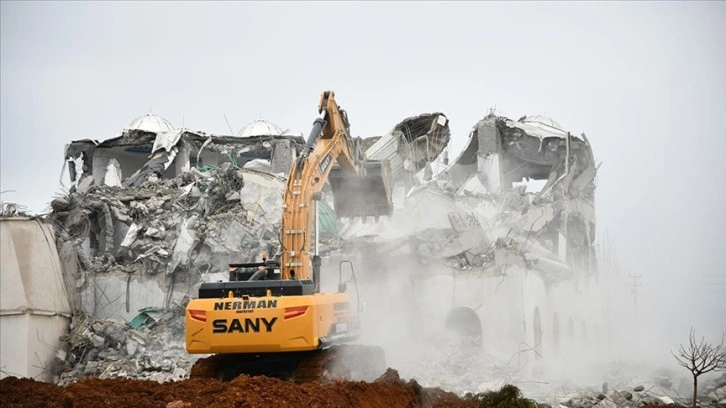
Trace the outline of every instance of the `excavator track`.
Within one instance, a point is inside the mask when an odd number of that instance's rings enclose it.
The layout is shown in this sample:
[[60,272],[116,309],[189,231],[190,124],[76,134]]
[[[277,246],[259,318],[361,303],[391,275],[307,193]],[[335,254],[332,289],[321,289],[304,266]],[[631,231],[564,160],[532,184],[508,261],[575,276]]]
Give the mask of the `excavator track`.
[[240,375],[247,375],[251,376],[262,375],[292,381],[296,383],[315,382],[328,382],[338,380],[357,380],[370,381],[381,375],[386,369],[384,352],[380,347],[357,345],[337,345],[327,349],[304,352],[248,354],[219,354],[197,360],[191,369],[190,378],[213,378],[223,381],[230,381]]

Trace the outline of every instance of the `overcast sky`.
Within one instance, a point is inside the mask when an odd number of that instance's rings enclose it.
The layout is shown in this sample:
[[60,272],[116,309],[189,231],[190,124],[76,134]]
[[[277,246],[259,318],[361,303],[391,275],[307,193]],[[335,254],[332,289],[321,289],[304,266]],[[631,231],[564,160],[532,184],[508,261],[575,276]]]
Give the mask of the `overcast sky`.
[[264,118],[306,135],[315,116],[318,95],[325,89],[334,89],[339,103],[348,110],[354,136],[382,135],[404,117],[438,110],[450,117],[454,150],[462,149],[471,126],[493,107],[515,119],[525,114],[546,114],[569,130],[588,134],[601,167],[598,178],[597,203],[599,231],[609,231],[630,274],[642,274],[642,308],[669,320],[660,330],[685,338],[689,325],[717,336],[726,329],[726,130],[726,2],[686,2],[578,3],[437,3],[433,2],[295,3],[2,2],[0,6],[0,135],[2,200],[22,204],[35,211],[43,210],[58,191],[64,144],[81,138],[104,139],[112,137],[136,117],[152,109],[176,125],[213,133],[229,133],[224,114],[235,132],[252,120]]

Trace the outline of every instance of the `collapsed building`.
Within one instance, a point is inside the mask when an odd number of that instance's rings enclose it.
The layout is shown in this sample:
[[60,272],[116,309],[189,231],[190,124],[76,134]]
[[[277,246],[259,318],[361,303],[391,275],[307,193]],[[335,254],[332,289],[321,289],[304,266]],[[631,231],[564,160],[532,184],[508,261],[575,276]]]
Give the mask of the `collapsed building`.
[[575,269],[587,273],[596,270],[596,259],[593,246],[595,239],[595,218],[594,199],[596,166],[591,147],[586,136],[576,137],[561,129],[559,124],[548,118],[540,116],[524,117],[516,121],[490,114],[475,125],[466,148],[451,168],[448,179],[457,193],[479,192],[483,186],[489,194],[500,194],[514,190],[527,193],[520,187],[515,188],[515,184],[531,180],[546,180],[545,186],[528,197],[522,212],[527,214],[518,222],[522,230],[537,235],[539,241],[546,244],[556,256]]
[[[479,366],[500,367],[496,375],[544,376],[559,374],[546,371],[553,365],[546,363],[563,359],[563,350],[576,350],[588,343],[601,345],[596,339],[605,328],[603,320],[590,318],[600,315],[595,235],[596,224],[594,204],[596,165],[590,143],[585,135],[573,136],[553,120],[539,116],[524,117],[516,121],[491,113],[473,126],[463,153],[432,177],[420,177],[417,185],[407,191],[404,199],[390,219],[378,224],[351,223],[342,231],[343,245],[328,259],[327,267],[335,268],[342,259],[352,259],[363,282],[371,284],[361,292],[361,298],[374,298],[365,325],[375,328],[367,341],[381,341],[393,348],[409,336],[413,339],[431,338],[437,349],[443,340],[439,338],[442,326],[474,339],[491,358],[480,362]],[[433,360],[405,359],[405,351],[388,356],[395,366],[408,375],[425,372]],[[468,383],[458,376],[445,386],[461,391],[476,389],[483,381],[480,375]],[[417,311],[407,314],[402,328],[380,318],[405,307]],[[476,367],[467,351],[458,362],[448,352],[444,365]],[[382,292],[380,282],[390,282]],[[447,159],[443,154],[436,160],[442,162]]]
[[[366,284],[394,278],[397,290],[411,296],[370,303],[368,341],[391,341],[375,327],[383,323],[405,327],[407,322],[385,322],[387,313],[375,313],[376,309],[407,304],[435,322],[430,329],[444,326],[475,339],[496,354],[517,356],[517,364],[555,354],[568,340],[596,334],[584,320],[588,307],[567,307],[581,302],[596,277],[594,197],[596,166],[587,137],[571,135],[548,117],[526,117],[516,121],[491,113],[474,126],[464,150],[452,163],[448,159],[450,132],[446,115],[436,112],[404,119],[384,136],[366,139],[361,143],[369,159],[391,162],[396,210],[391,218],[378,223],[336,219],[330,198],[321,200],[321,237],[328,247],[323,256],[324,270],[337,271],[341,260],[353,260],[362,286],[360,299],[380,299],[378,286]],[[68,352],[57,355],[46,377],[63,384],[83,376],[149,378],[161,381],[186,376],[194,358],[184,352],[183,308],[202,282],[226,279],[228,263],[256,261],[261,251],[277,252],[282,192],[287,172],[305,144],[303,138],[266,121],[255,121],[233,136],[220,136],[176,128],[158,115],[147,114],[134,121],[116,137],[102,141],[78,140],[66,146],[63,178],[71,183],[68,193],[52,201],[52,222],[72,317],[61,345]],[[337,272],[323,277],[323,288],[337,283]],[[525,183],[534,179],[545,184],[532,192]],[[431,335],[411,326],[410,334]]]

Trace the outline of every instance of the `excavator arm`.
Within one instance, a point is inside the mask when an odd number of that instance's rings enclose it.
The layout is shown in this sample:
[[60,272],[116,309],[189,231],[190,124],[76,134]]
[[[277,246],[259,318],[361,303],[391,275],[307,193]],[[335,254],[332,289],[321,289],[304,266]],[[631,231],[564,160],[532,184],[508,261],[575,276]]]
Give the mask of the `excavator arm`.
[[323,188],[331,173],[336,174],[330,179],[334,198],[335,210],[339,216],[371,216],[390,215],[392,208],[390,185],[390,165],[386,162],[366,161],[360,149],[360,143],[350,137],[347,115],[337,104],[332,91],[326,91],[321,95],[318,107],[321,117],[316,119],[306,144],[290,171],[283,197],[283,210],[280,235],[281,247],[281,279],[313,279],[318,290],[320,260],[318,255],[317,224],[317,201],[321,199]]

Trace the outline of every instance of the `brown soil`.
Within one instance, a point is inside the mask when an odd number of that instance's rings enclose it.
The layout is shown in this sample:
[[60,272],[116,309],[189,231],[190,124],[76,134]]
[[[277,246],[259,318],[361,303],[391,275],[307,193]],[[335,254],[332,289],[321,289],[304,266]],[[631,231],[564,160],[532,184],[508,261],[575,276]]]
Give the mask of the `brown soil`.
[[36,381],[11,377],[0,380],[0,407],[44,408],[147,407],[176,408],[212,407],[243,407],[247,408],[268,407],[359,407],[364,408],[383,407],[388,408],[443,407],[462,408],[477,407],[475,401],[460,398],[454,394],[437,389],[423,388],[413,380],[406,382],[402,381],[395,370],[390,369],[374,383],[340,381],[325,384],[315,383],[296,384],[262,376],[256,377],[240,376],[233,380],[225,383],[212,379],[194,378],[177,382],[157,383],[158,382],[116,378],[106,379],[88,378],[64,387]]

